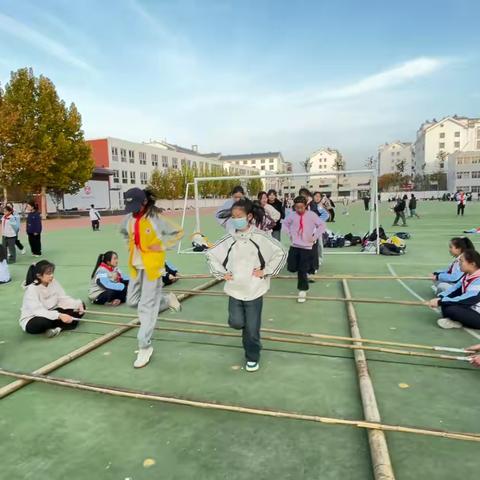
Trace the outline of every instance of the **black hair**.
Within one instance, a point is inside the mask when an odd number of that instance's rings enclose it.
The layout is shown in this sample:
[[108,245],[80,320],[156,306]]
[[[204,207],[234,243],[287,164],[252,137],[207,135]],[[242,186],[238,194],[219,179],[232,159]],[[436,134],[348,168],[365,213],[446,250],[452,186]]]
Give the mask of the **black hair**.
[[408,195],[405,194],[403,197],[403,200],[408,199]]
[[28,204],[33,210],[38,211],[39,208],[38,203],[37,203],[33,200],[31,200],[27,202],[27,206]]
[[318,191],[313,192],[313,196],[312,194],[313,197],[318,194],[322,196],[322,192]]
[[145,205],[145,216],[149,216],[151,217],[159,214],[163,211],[155,205],[156,201],[156,197],[153,191],[147,188],[144,192],[146,196],[147,203]]
[[232,196],[237,193],[242,193],[240,194],[245,195],[245,192],[242,186],[241,185],[237,185],[232,189],[231,194]]
[[53,273],[55,270],[55,265],[47,260],[43,260],[31,265],[28,269],[25,282],[25,287],[33,283],[38,284],[39,282],[38,277],[50,272]]
[[257,199],[260,201],[263,195],[266,195],[268,198],[268,196],[267,192],[263,191],[260,191],[257,195]]
[[305,197],[303,196],[297,196],[294,200],[294,205],[298,203],[302,203],[306,206],[307,205],[307,201]]
[[299,195],[305,197],[310,197],[312,196],[310,191],[306,188],[301,188],[299,191]]
[[90,208],[94,208],[94,204],[89,205],[92,207]]
[[468,249],[463,252],[463,258],[466,262],[470,263],[474,263],[479,269],[480,267],[480,253],[473,249]]
[[4,245],[0,245],[0,262],[2,262],[7,259],[7,255],[6,250],[3,246]]
[[231,206],[231,211],[236,208],[241,209],[247,214],[252,214],[256,226],[261,225],[263,221],[265,216],[265,212],[263,208],[258,201],[252,201],[248,198],[244,198],[237,201]]
[[4,208],[4,210],[6,210],[10,212],[11,213],[13,213],[13,209],[10,205],[6,204]]
[[468,237],[455,237],[450,240],[450,242],[455,248],[460,249],[462,253],[466,251],[467,250],[475,250],[475,248],[472,242],[471,241]]
[[328,193],[327,192],[326,197],[330,199],[331,197],[331,193]]
[[114,251],[108,251],[104,253],[99,255],[96,262],[95,266],[91,275],[92,279],[95,275],[97,270],[101,263],[107,263],[111,261],[113,256],[117,256],[118,258],[118,254]]
[[276,197],[277,195],[277,191],[274,189],[269,189],[267,193],[267,196],[271,196],[269,195],[274,194]]

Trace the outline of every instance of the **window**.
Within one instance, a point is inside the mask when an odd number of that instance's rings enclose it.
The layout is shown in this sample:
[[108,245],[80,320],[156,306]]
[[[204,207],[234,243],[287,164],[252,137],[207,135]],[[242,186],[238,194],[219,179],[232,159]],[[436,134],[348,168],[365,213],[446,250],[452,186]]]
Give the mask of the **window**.
[[131,184],[135,184],[136,182],[136,178],[135,171],[130,171],[130,182]]
[[178,158],[174,157],[172,159],[172,167],[176,169],[178,169]]
[[471,176],[473,177],[471,178],[480,178],[480,171],[473,171]]
[[269,165],[269,170],[274,170],[274,165]]
[[475,193],[479,193],[480,191],[480,186],[472,186],[471,189],[472,192]]
[[261,170],[265,170],[265,166],[263,164],[261,167]]
[[199,166],[201,172],[202,171],[204,170],[204,162],[199,162]]
[[477,140],[477,147],[476,145],[478,151],[479,149],[480,151],[480,140]]
[[460,137],[460,131],[456,131],[455,133],[454,131],[454,136],[456,137]]
[[146,165],[146,153],[144,152],[139,152],[139,163],[142,165]]
[[120,149],[121,162],[125,162],[127,161],[126,156],[126,149],[122,149],[124,148]]
[[152,166],[154,167],[158,167],[158,155],[156,154],[151,154],[151,158]]
[[445,133],[443,132],[442,131],[439,135],[440,138],[443,139],[445,138]]
[[269,160],[270,163],[273,163],[274,161],[273,157],[272,159],[271,157]]
[[460,142],[454,142],[454,148],[460,148]]
[[169,167],[168,158],[167,156],[162,156],[162,166],[163,168],[167,168]]
[[441,149],[445,148],[445,143],[439,143],[439,149]]
[[140,172],[140,182],[142,185],[146,185],[148,181],[147,172]]
[[264,164],[265,163],[265,159],[261,159],[261,163]]
[[133,150],[129,150],[128,153],[129,159],[129,163],[132,163],[133,164],[135,160],[135,152]]
[[122,178],[122,182],[123,184],[127,184],[128,182],[128,172],[126,171],[122,171],[121,174]]
[[117,170],[113,170],[113,183],[119,183],[119,171]]
[[246,161],[245,159],[243,162],[244,165],[247,165],[248,163],[247,159]]
[[112,157],[112,161],[118,161],[118,151],[117,147],[112,147],[111,149]]

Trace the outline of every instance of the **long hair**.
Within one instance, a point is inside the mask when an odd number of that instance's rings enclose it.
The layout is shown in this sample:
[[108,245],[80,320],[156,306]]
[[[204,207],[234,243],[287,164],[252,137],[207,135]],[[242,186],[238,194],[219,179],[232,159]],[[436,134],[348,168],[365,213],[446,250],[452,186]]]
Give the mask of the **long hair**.
[[95,278],[94,277],[101,263],[107,263],[111,261],[113,256],[118,256],[118,254],[114,251],[108,251],[102,254],[99,254],[94,268],[91,275],[91,278]]
[[239,200],[232,205],[231,212],[234,209],[239,209],[243,210],[248,217],[248,214],[252,214],[253,218],[253,222],[256,226],[261,225],[263,221],[265,216],[265,212],[263,208],[258,201],[252,201],[248,198],[244,198]]
[[148,188],[144,190],[146,196],[147,202],[145,206],[145,216],[148,216],[153,217],[160,214],[163,211],[157,207],[156,208],[155,202],[156,204],[156,197],[154,193],[149,189]]
[[43,275],[46,273],[53,273],[55,270],[55,265],[47,260],[43,260],[31,265],[28,270],[26,275],[25,286],[27,286],[33,283],[38,284],[39,282],[38,277]]
[[474,263],[480,270],[480,253],[473,249],[468,249],[463,252],[463,258],[466,262],[470,263]]
[[267,200],[268,200],[268,196],[267,192],[263,191],[260,191],[257,195],[257,197],[258,201],[262,201],[261,200],[263,196],[263,195],[267,196]]
[[467,250],[475,250],[475,248],[473,244],[469,238],[465,237],[455,237],[450,240],[450,242],[455,248],[460,249],[462,253],[466,251]]

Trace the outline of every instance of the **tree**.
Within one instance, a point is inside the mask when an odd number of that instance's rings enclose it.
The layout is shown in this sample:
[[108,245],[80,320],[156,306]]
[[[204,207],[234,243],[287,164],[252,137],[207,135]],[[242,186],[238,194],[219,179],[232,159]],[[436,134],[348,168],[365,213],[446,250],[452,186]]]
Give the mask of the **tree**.
[[258,178],[253,178],[248,180],[247,183],[247,189],[248,193],[252,198],[257,196],[259,192],[263,190],[263,183],[260,177]]
[[393,189],[393,187],[397,187],[401,184],[402,178],[398,173],[390,173],[382,175],[378,178],[378,185],[379,191],[389,191]]
[[32,70],[24,68],[12,73],[10,81],[6,86],[0,108],[0,156],[2,160],[0,179],[4,186],[19,184],[29,191],[42,194],[42,212],[46,214],[45,195],[47,191],[58,193],[77,193],[91,177],[94,166],[89,145],[85,142],[81,124],[81,117],[73,102],[69,107],[59,98],[54,84],[45,76],[35,77]]
[[[343,159],[343,157],[340,152],[336,151],[337,155],[334,161],[334,168],[337,172],[341,171],[345,169],[345,163]],[[337,191],[337,197],[339,196],[340,182],[340,175],[336,175]]]

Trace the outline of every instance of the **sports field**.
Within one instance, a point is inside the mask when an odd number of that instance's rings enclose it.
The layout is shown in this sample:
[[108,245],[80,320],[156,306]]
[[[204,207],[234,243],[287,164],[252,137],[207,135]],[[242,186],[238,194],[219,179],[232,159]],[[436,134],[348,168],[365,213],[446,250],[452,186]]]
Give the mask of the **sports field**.
[[[366,429],[189,407],[139,399],[121,398],[34,382],[0,400],[0,479],[30,479],[177,479],[182,480],[373,479]],[[357,420],[364,419],[352,351],[344,349],[265,341],[260,370],[252,374],[244,372],[241,339],[187,332],[156,331],[152,361],[145,369],[133,370],[136,346],[134,328],[85,355],[52,372],[52,376],[197,400]],[[480,372],[461,362],[367,352],[368,364],[383,423],[453,431],[480,432]],[[409,221],[411,235],[405,256],[328,255],[321,274],[424,275],[449,264],[448,239],[478,224],[480,204],[468,204],[465,218],[456,217],[454,203],[420,202],[417,211],[423,218]],[[11,268],[13,283],[0,287],[0,367],[10,371],[31,372],[118,327],[86,323],[53,339],[25,334],[17,324],[22,297],[21,282],[32,257],[25,255]],[[471,478],[478,475],[478,443],[389,431],[386,436],[396,477],[402,480]],[[118,251],[125,271],[126,249],[115,225],[104,225],[99,233],[91,232],[86,218],[84,224],[49,232],[43,235],[44,257],[57,264],[56,276],[70,295],[86,299],[90,275],[98,254],[111,248]],[[480,342],[480,332],[439,329],[436,324],[437,314],[422,306],[355,304],[362,337],[402,342],[463,347]],[[265,299],[263,327],[350,336],[345,303],[309,301],[301,306],[291,299]],[[429,299],[432,295],[429,281],[349,280],[352,297],[407,300]],[[167,317],[226,324],[226,297],[198,296],[185,300],[182,313],[164,313]],[[368,227],[368,215],[359,203],[351,207],[349,216],[338,215],[334,230],[363,235]],[[172,255],[168,258],[184,273],[208,273],[203,255]],[[340,280],[319,280],[311,286],[309,295],[343,297]],[[272,280],[272,295],[296,295],[296,280]],[[211,217],[203,217],[204,232],[213,241],[222,233]],[[386,203],[381,206],[381,221],[388,233],[402,229],[391,228],[393,218]],[[179,281],[174,288],[189,289],[207,280],[199,279]],[[95,310],[131,314],[129,307],[112,308],[95,306]],[[92,319],[126,322],[130,319],[87,315]],[[186,234],[193,230],[193,217],[187,218]],[[0,375],[0,387],[14,380]],[[234,333],[223,328],[203,327],[207,330]],[[221,283],[208,291],[222,291]],[[159,322],[159,326],[173,327],[172,323]]]

